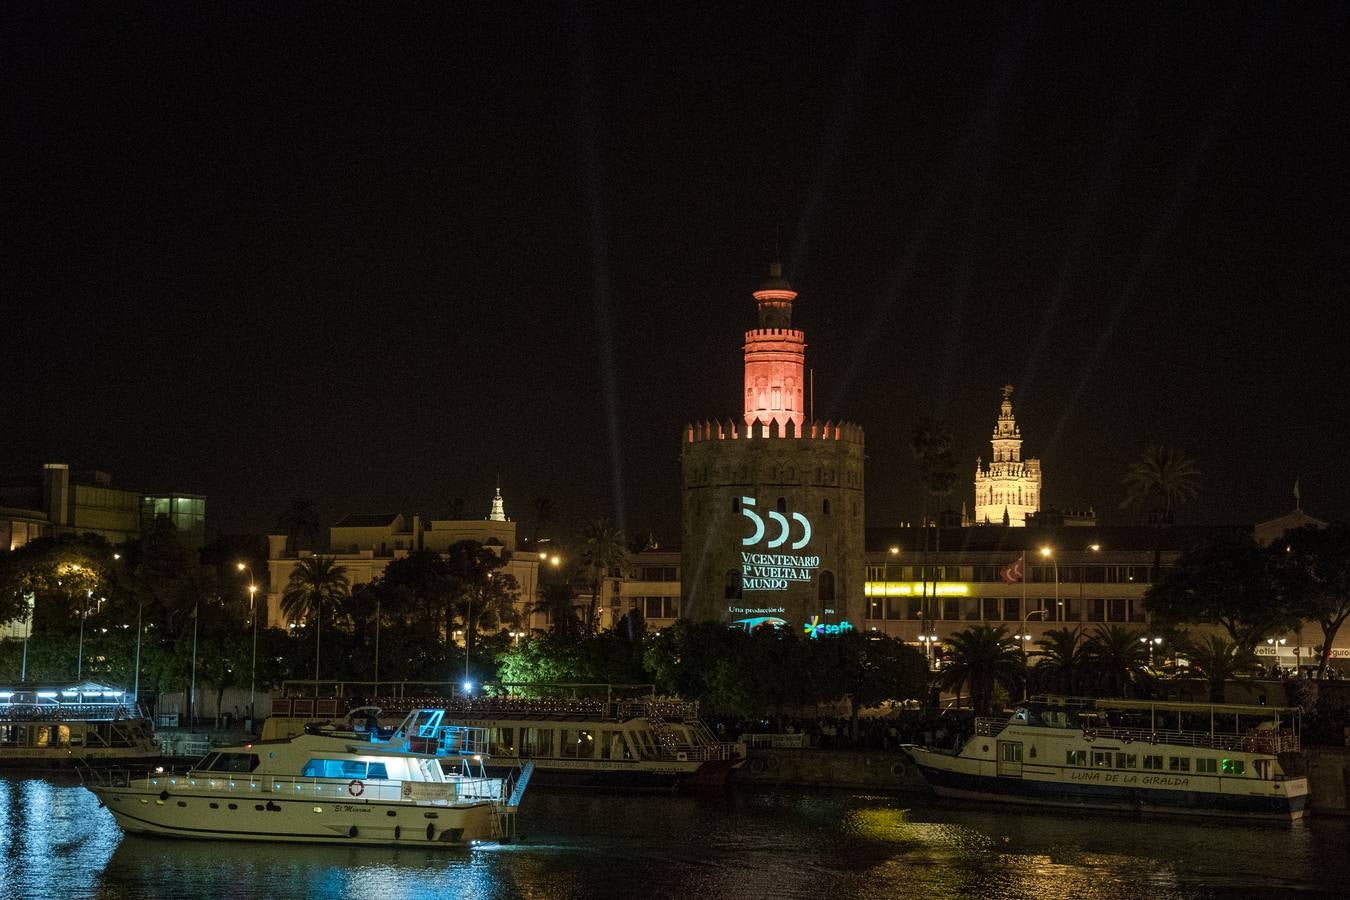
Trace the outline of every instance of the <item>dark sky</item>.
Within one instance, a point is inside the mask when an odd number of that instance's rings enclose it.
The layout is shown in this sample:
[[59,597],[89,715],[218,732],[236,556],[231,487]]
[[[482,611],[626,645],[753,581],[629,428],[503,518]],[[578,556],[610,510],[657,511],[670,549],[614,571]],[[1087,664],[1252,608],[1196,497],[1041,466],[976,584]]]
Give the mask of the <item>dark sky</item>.
[[546,495],[574,523],[603,513],[669,540],[679,533],[679,433],[685,420],[738,413],[741,333],[755,321],[751,291],[779,245],[816,375],[816,416],[856,419],[868,429],[867,520],[879,526],[917,517],[918,494],[907,444],[915,419],[931,412],[952,422],[967,471],[987,449],[1002,383],[1013,381],[1026,453],[1043,457],[1047,502],[1116,513],[1123,467],[1150,441],[1184,447],[1204,472],[1205,493],[1189,519],[1249,522],[1289,510],[1295,476],[1313,515],[1346,516],[1350,399],[1345,374],[1350,125],[1345,4],[889,4],[795,8],[782,4],[431,4],[388,12],[383,5],[6,3],[0,11],[4,105],[0,471],[28,471],[49,460],[109,470],[122,483],[205,492],[212,528],[265,530],[293,495],[313,497],[326,521],[350,512],[440,512],[454,496],[483,516],[498,471],[511,515],[530,523],[533,498]]

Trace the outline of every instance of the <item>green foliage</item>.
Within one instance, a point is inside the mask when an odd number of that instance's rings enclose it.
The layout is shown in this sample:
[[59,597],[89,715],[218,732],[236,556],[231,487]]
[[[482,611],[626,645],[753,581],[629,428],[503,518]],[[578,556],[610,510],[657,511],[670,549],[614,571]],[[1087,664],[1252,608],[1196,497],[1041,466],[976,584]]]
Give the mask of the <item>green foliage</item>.
[[1162,522],[1170,522],[1173,508],[1198,496],[1200,488],[1200,471],[1192,460],[1179,450],[1159,445],[1149,445],[1138,459],[1129,466],[1123,479],[1126,493],[1120,508],[1140,508],[1163,513]]
[[317,538],[320,530],[319,518],[312,501],[298,496],[279,517],[276,526],[276,532],[287,534],[286,550],[293,552],[303,547],[312,547]]
[[1073,629],[1048,629],[1037,643],[1038,649],[1034,671],[1043,690],[1072,695],[1078,693],[1086,665],[1081,626]]
[[1337,633],[1350,616],[1350,524],[1334,523],[1325,528],[1304,527],[1289,534],[1284,541],[1278,541],[1271,549],[1276,558],[1282,582],[1288,591],[1294,612],[1302,619],[1317,622],[1323,633],[1322,649],[1319,660],[1319,677],[1324,674]]
[[578,563],[590,593],[590,600],[586,610],[584,625],[588,633],[595,634],[599,625],[599,596],[605,579],[611,570],[623,571],[627,563],[628,553],[623,533],[612,526],[608,520],[601,519],[589,523],[585,528],[578,551]]
[[337,564],[333,557],[312,556],[300,560],[292,571],[287,585],[281,596],[281,611],[292,619],[312,618],[320,614],[323,606],[336,604],[345,599],[350,589],[345,567]]
[[1281,579],[1272,555],[1264,551],[1246,533],[1234,532],[1222,535],[1212,542],[1182,555],[1171,573],[1148,589],[1143,602],[1156,623],[1164,627],[1182,624],[1213,623],[1223,627],[1235,643],[1250,649],[1267,634],[1290,629],[1299,621],[1287,580]]
[[1219,635],[1207,635],[1201,640],[1186,647],[1185,653],[1192,666],[1207,678],[1210,688],[1210,701],[1217,703],[1224,702],[1224,684],[1236,675],[1249,672],[1255,668],[1257,661],[1253,651],[1248,647],[1229,641]]
[[1116,625],[1098,625],[1083,647],[1083,655],[1085,666],[1098,694],[1112,697],[1128,696],[1131,688],[1146,681],[1149,658],[1148,645],[1140,641],[1140,632]]
[[939,677],[942,686],[960,693],[963,688],[968,690],[977,714],[990,715],[995,689],[1000,686],[1012,693],[1021,681],[1023,674],[1023,659],[1019,645],[1008,633],[1004,626],[979,625],[952,634],[949,641],[951,661]]

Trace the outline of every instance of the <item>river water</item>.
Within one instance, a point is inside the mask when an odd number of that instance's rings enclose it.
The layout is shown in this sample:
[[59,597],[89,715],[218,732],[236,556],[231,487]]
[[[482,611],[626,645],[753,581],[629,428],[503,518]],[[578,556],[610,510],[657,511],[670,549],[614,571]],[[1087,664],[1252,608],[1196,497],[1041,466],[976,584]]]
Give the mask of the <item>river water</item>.
[[610,794],[531,788],[520,813],[521,841],[510,845],[446,851],[191,841],[124,836],[91,794],[66,777],[0,777],[0,898],[226,898],[347,897],[386,900],[422,897],[633,898],[888,897],[1111,898],[1269,897],[1350,894],[1350,821],[1312,819],[1284,826],[1007,810],[949,803],[915,795],[875,795],[795,789],[746,789],[715,797]]

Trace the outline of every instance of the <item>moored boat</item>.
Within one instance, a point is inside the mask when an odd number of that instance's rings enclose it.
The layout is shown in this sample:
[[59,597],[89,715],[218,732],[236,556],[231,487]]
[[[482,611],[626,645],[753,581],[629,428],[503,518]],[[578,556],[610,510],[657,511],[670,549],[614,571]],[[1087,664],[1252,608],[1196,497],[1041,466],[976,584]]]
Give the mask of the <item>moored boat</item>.
[[1161,812],[1286,820],[1302,817],[1307,805],[1307,779],[1286,774],[1280,755],[1299,752],[1299,710],[1290,708],[1136,700],[1098,700],[1058,697],[1038,697],[1017,707],[1008,719],[976,719],[975,734],[954,753],[908,745],[904,746],[935,793],[944,797],[1036,805],[1139,812]]
[[24,685],[0,688],[0,767],[26,769],[72,767],[79,759],[125,763],[157,761],[162,756],[150,720],[141,714],[133,697],[119,689],[90,681],[72,685]]
[[442,710],[421,709],[412,711],[388,740],[307,733],[283,739],[216,748],[184,773],[152,771],[138,777],[125,769],[80,768],[84,782],[126,832],[185,838],[390,845],[448,846],[509,839],[514,833],[514,819],[531,771],[527,766],[514,778],[489,777],[485,770],[487,737],[481,729],[443,724]]
[[[486,731],[492,767],[510,767],[532,762],[538,783],[570,786],[667,789],[674,787],[702,788],[724,786],[731,772],[745,761],[744,749],[736,744],[719,741],[699,716],[698,703],[647,696],[626,699],[570,697],[462,696],[434,701],[445,713],[445,720]],[[264,722],[263,738],[296,734],[313,727],[320,713],[327,713],[334,732],[387,723],[407,704],[396,694],[347,713],[351,720],[344,722],[336,706],[341,701],[283,697],[272,700],[272,715]]]

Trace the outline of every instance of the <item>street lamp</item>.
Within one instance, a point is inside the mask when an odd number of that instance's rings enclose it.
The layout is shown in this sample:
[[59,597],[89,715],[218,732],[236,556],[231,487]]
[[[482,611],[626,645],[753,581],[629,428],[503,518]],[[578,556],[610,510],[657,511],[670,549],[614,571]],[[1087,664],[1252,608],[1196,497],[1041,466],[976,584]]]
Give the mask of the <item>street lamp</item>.
[[86,602],[81,612],[78,647],[77,670],[77,683],[81,680],[82,671],[83,649],[83,641],[85,625],[85,620],[88,614],[88,605],[89,601],[92,597],[92,590],[87,590]]
[[1027,621],[1031,615],[1043,615],[1046,611],[1042,609],[1032,611],[1024,609],[1018,637],[1024,666],[1024,693],[1023,700],[1026,701],[1028,697],[1029,679],[1029,663],[1025,647],[1025,642],[1030,639],[1031,635],[1027,633]]
[[252,624],[252,641],[250,687],[250,695],[247,720],[251,732],[256,700],[256,662],[257,640],[257,612],[255,604],[257,589],[256,580],[250,565],[244,562],[239,562],[236,569],[241,572],[247,572],[249,576],[249,584],[247,588],[249,595],[250,616]]
[[1154,651],[1156,646],[1160,646],[1163,642],[1163,638],[1159,636],[1140,636],[1139,641],[1147,645],[1149,653],[1149,664],[1150,670],[1154,665]]
[[1046,546],[1041,548],[1040,552],[1043,558],[1050,559],[1054,567],[1055,591],[1054,595],[1055,603],[1054,611],[1059,620],[1063,620],[1059,590],[1059,584],[1060,580],[1057,560],[1053,554],[1052,548]]

